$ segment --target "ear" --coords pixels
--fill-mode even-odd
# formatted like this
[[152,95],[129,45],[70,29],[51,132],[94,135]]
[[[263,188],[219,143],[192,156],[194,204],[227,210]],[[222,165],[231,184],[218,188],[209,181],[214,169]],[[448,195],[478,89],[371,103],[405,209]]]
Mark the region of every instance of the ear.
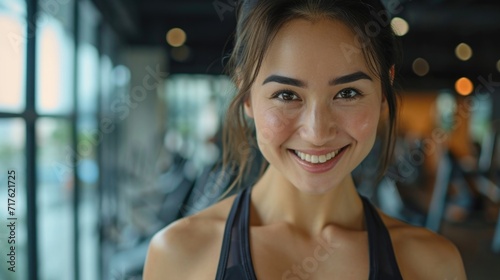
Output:
[[[389,77],[391,85],[393,85],[395,77],[395,65],[392,65],[389,70]],[[382,94],[382,102],[381,104],[383,108],[386,104],[387,99],[385,95],[386,94]]]
[[245,99],[243,104],[244,108],[244,110],[246,114],[249,118],[254,118],[253,108],[251,102],[250,94],[248,94],[248,95]]

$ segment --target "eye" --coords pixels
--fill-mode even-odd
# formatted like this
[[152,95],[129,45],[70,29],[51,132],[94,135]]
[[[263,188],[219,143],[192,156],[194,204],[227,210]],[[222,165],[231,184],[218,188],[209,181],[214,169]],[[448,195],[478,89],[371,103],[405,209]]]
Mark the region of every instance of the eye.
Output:
[[274,93],[272,97],[280,100],[286,102],[294,101],[295,100],[299,100],[299,97],[294,93],[290,91],[279,91],[275,93]]
[[336,95],[335,99],[343,99],[352,100],[361,97],[361,93],[360,91],[353,88],[347,88],[342,90]]

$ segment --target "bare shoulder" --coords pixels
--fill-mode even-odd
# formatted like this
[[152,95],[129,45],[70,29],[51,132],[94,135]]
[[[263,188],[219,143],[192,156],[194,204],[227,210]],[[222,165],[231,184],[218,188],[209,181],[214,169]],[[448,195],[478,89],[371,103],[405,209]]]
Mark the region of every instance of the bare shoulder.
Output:
[[462,280],[466,278],[462,260],[460,253],[455,245],[446,238],[423,227],[419,227],[410,225],[381,213],[381,216],[390,233],[395,253],[402,275],[404,279],[455,280]]
[[146,280],[167,279],[214,279],[215,277],[220,251],[225,223],[234,197],[230,197],[196,214],[176,221],[161,230],[155,234],[150,243],[144,269],[144,273],[143,278]]

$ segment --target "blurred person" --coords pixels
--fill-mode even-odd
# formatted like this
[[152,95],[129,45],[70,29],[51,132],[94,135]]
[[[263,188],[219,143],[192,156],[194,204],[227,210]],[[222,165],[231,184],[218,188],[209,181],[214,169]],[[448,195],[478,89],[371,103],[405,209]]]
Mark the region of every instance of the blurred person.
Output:
[[178,220],[157,233],[151,242],[144,270],[144,280],[165,279],[426,279],[466,279],[461,257],[456,247],[446,239],[423,228],[411,226],[384,214],[357,192],[351,173],[369,153],[376,139],[379,122],[388,121],[385,157],[380,160],[380,169],[384,171],[392,151],[397,106],[393,83],[397,50],[388,14],[379,0],[362,1],[342,0],[262,0],[239,2],[235,45],[228,65],[238,90],[227,112],[224,145],[224,164],[230,170],[237,169],[238,175],[231,187],[240,186],[250,165],[249,148],[255,142],[266,161],[264,172],[253,186],[245,187],[239,192],[194,215]]

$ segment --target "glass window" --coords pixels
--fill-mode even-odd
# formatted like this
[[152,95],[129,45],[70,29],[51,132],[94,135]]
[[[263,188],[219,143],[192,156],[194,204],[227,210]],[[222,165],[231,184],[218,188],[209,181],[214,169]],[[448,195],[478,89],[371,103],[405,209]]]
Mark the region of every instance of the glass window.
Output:
[[110,57],[106,55],[102,55],[100,62],[100,83],[101,81],[100,87],[101,97],[100,103],[102,104],[101,113],[109,113],[108,110],[102,110],[106,107],[111,103],[110,98],[114,89],[113,68],[113,64]]
[[98,261],[99,247],[98,224],[99,210],[97,186],[99,175],[99,170],[97,158],[97,148],[103,138],[107,134],[99,130],[94,116],[90,115],[88,116],[81,116],[77,125],[78,131],[77,151],[78,156],[77,171],[79,182],[80,193],[79,216],[79,230],[80,278],[83,280],[89,280],[98,279]]
[[[70,122],[65,120],[46,118],[40,118],[37,122],[36,136],[38,141],[37,161],[38,183],[38,195],[37,200],[39,260],[39,274],[41,279],[72,279],[74,270],[73,257],[73,211],[72,207],[73,181],[73,158],[79,156],[71,147]],[[57,248],[57,254],[53,253]]]
[[97,43],[97,35],[99,20],[99,13],[90,1],[79,1],[80,27],[79,32],[80,44],[78,47],[78,100],[78,113],[97,113],[97,99],[99,75],[99,55],[96,47]]
[[24,1],[16,1],[0,0],[0,35],[0,51],[0,83],[0,110],[6,112],[20,112],[24,110],[25,106],[25,81],[26,31],[26,16],[25,18],[26,5]]
[[85,114],[95,114],[97,110],[98,77],[99,69],[99,57],[97,49],[92,44],[83,43],[78,50],[79,73],[78,94],[78,112]]
[[78,87],[77,91],[78,105],[77,111],[78,115],[77,132],[78,130],[77,147],[78,154],[77,171],[80,193],[78,210],[79,222],[79,264],[80,280],[91,280],[98,279],[99,245],[98,225],[99,209],[97,186],[99,175],[99,168],[97,156],[97,149],[103,137],[109,132],[107,126],[97,127],[101,122],[97,122],[99,84],[100,76],[100,67],[99,54],[96,46],[98,35],[99,13],[91,1],[87,0],[78,2],[80,24],[79,29],[80,44],[77,51],[78,66]]
[[70,1],[65,1],[64,5],[59,4],[54,7],[49,5],[48,2],[59,3],[56,1],[41,1],[40,5],[41,11],[38,18],[38,28],[37,32],[38,36],[37,45],[37,69],[36,73],[37,91],[36,105],[37,111],[41,114],[69,114],[73,109],[72,95],[73,89],[73,56],[74,50],[72,36],[67,30],[68,30],[66,17],[71,8]]
[[[3,207],[0,210],[0,219],[3,223],[0,227],[0,235],[2,238],[0,244],[0,251],[2,255],[0,259],[0,279],[11,280],[17,280],[26,279],[28,270],[27,255],[26,203],[25,166],[25,132],[26,128],[23,119],[0,119],[0,155],[0,165],[2,168],[0,171],[0,203]],[[14,263],[4,254],[11,254],[11,246],[15,246],[14,251],[15,256]],[[11,234],[11,229],[4,224],[4,222],[14,222],[14,235]],[[15,170],[15,178],[8,178],[7,170]],[[8,199],[12,199],[11,203],[14,209],[11,216],[8,207]],[[8,271],[9,267],[13,267],[15,273]],[[6,242],[4,238],[8,238],[14,236]],[[6,220],[9,218],[15,218],[15,220]]]

